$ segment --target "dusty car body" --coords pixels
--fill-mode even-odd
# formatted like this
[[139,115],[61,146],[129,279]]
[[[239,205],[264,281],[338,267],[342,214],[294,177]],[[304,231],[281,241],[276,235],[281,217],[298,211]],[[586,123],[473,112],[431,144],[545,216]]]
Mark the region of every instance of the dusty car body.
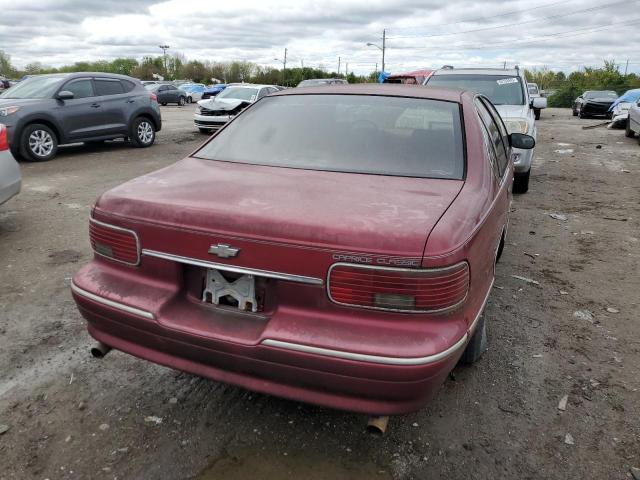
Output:
[[519,134],[509,135],[498,114],[485,97],[462,90],[407,88],[401,85],[354,85],[289,89],[256,102],[217,133],[195,153],[172,166],[126,183],[102,195],[91,212],[90,239],[96,256],[73,277],[72,294],[92,336],[105,345],[157,363],[261,392],[330,407],[372,414],[399,414],[421,408],[436,392],[461,357],[468,362],[478,360],[486,344],[483,310],[492,288],[495,263],[503,245],[507,228],[513,172],[510,144],[533,147],[533,138]]
[[21,175],[19,166],[12,154],[9,148],[8,133],[6,126],[0,123],[0,205],[4,203],[19,193],[21,189]]

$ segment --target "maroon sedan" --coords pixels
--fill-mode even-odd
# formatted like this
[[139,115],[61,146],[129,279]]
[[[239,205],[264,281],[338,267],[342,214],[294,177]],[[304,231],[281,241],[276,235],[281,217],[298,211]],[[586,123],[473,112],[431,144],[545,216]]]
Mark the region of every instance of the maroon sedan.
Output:
[[513,171],[510,148],[533,148],[533,138],[508,132],[488,99],[469,91],[414,88],[397,85],[360,85],[287,90],[261,99],[231,122],[189,157],[171,166],[128,182],[100,196],[90,216],[90,241],[96,256],[73,277],[72,294],[102,352],[111,347],[150,361],[256,391],[335,408],[380,415],[399,414],[419,409],[438,389],[459,360],[474,362],[487,346],[483,311],[494,280],[494,266],[503,245],[507,227]]

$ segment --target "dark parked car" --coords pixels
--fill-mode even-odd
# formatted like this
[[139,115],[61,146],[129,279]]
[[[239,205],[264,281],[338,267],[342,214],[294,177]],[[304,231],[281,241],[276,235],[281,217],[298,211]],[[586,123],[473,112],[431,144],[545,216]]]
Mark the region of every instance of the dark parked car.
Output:
[[148,84],[143,87],[156,95],[158,103],[164,106],[170,103],[175,103],[178,105],[183,106],[187,101],[187,93],[183,90],[171,84]]
[[203,100],[211,98],[216,96],[225,89],[227,85],[225,84],[217,84],[204,88],[206,89],[202,92],[202,96],[201,99]]
[[1,76],[0,77],[0,91],[2,91],[10,88],[11,86],[11,84],[9,80]]
[[32,76],[0,94],[0,123],[4,123],[8,128],[10,146],[14,157],[32,161],[44,161],[52,159],[56,154],[59,145],[80,142],[100,141],[118,138],[128,138],[134,147],[148,147],[154,143],[155,133],[161,129],[161,117],[155,94],[148,93],[138,80],[121,75],[98,73],[70,73]]
[[249,106],[192,155],[174,165],[123,184],[101,196],[92,211],[89,234],[95,257],[74,276],[71,287],[75,300],[97,344],[95,354],[100,357],[112,347],[150,361],[264,393],[342,409],[380,415],[399,414],[419,409],[435,394],[458,361],[475,362],[486,348],[486,319],[482,313],[493,286],[495,264],[505,243],[513,177],[512,148],[532,148],[535,140],[520,133],[509,134],[498,113],[488,99],[471,91],[433,88],[407,88],[401,85],[347,85],[287,90],[267,96]]
[[575,99],[572,110],[573,116],[578,116],[582,118],[597,116],[602,116],[609,117],[610,115],[609,109],[618,97],[618,94],[614,91],[585,91],[584,93]]

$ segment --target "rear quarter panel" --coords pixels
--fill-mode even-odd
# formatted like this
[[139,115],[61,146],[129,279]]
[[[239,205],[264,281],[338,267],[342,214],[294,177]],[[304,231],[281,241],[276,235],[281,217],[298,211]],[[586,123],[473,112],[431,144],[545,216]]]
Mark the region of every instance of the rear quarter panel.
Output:
[[463,116],[465,123],[465,129],[467,156],[467,164],[465,184],[454,201],[438,222],[430,234],[426,242],[422,266],[450,265],[465,260],[469,261],[471,282],[468,299],[467,320],[470,324],[474,319],[473,313],[480,309],[493,283],[495,258],[500,241],[507,224],[513,174],[513,165],[510,161],[502,180],[497,179],[490,165],[482,131],[474,105],[467,95],[463,96]]

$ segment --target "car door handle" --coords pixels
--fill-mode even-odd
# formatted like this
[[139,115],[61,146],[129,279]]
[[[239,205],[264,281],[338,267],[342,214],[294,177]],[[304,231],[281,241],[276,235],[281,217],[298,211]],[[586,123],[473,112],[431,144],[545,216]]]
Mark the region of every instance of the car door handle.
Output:
[[92,104],[89,106],[92,108],[100,108],[100,104],[96,103]]
[[126,100],[126,103],[133,103],[136,101],[133,99],[128,99],[130,100]]

